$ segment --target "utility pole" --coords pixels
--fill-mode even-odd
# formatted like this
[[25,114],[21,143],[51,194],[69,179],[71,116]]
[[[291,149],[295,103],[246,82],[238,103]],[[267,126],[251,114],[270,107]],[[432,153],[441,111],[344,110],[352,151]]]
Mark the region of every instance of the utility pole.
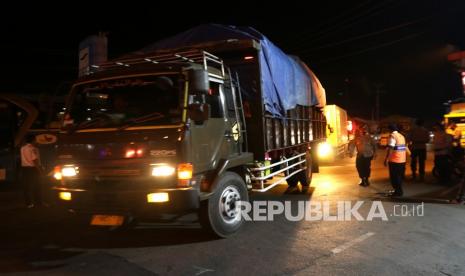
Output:
[[380,94],[384,93],[381,90],[382,84],[378,83],[376,84],[375,85],[376,90],[375,93],[375,118],[378,123],[380,119]]
[[347,76],[344,80],[345,86],[345,95],[344,99],[345,103],[344,109],[349,110],[350,110],[350,105],[351,103],[349,93],[349,88],[350,80]]

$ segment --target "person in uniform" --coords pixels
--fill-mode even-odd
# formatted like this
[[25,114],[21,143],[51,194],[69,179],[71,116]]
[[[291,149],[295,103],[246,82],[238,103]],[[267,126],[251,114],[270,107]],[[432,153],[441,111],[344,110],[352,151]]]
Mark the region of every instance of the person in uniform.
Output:
[[377,147],[376,143],[369,133],[368,128],[365,124],[361,129],[357,129],[353,143],[351,143],[350,154],[352,158],[354,149],[357,151],[356,162],[356,166],[358,174],[361,180],[359,184],[361,186],[366,187],[370,185],[369,179],[371,172],[371,161],[376,157],[376,153]]
[[411,130],[408,136],[409,143],[409,147],[411,151],[411,160],[410,164],[412,175],[412,180],[416,180],[417,172],[417,160],[419,169],[418,172],[420,181],[424,181],[425,171],[425,163],[427,155],[426,152],[426,143],[428,143],[430,138],[429,132],[423,125],[424,123],[422,119],[417,119],[416,124]]
[[434,137],[433,141],[434,153],[434,166],[438,176],[441,184],[445,185],[449,184],[450,180],[451,172],[450,163],[450,159],[453,146],[453,136],[447,133],[443,124],[437,123],[434,127]]
[[403,196],[403,191],[402,187],[403,179],[405,172],[405,166],[406,162],[407,150],[406,140],[404,136],[398,131],[398,127],[394,124],[390,124],[389,128],[391,132],[388,144],[386,156],[384,162],[384,166],[389,166],[389,170],[390,182],[394,189],[392,196]]

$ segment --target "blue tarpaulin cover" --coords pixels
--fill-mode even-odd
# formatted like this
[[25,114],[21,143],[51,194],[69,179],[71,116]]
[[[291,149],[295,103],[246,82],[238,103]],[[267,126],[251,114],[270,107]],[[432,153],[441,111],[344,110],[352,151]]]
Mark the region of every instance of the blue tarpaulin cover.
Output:
[[285,111],[294,108],[296,105],[324,107],[325,103],[325,91],[321,84],[311,70],[302,62],[296,57],[287,55],[262,34],[251,27],[242,27],[228,26],[216,24],[205,24],[193,28],[172,37],[157,42],[142,49],[139,53],[148,53],[158,50],[173,49],[210,42],[221,41],[226,41],[232,39],[253,39],[257,41],[261,44],[261,49],[259,53],[261,76],[262,93],[266,111],[276,116],[281,117],[285,116]]

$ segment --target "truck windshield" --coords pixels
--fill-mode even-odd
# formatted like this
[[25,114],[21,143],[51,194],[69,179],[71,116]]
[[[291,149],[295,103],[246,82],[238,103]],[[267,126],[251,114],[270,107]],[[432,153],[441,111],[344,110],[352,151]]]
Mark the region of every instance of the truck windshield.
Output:
[[178,75],[155,76],[119,79],[107,81],[95,82],[78,86],[76,92],[72,94],[73,98],[68,116],[65,116],[65,124],[72,124],[75,129],[92,128],[117,127],[122,129],[129,126],[173,124],[177,124],[181,122],[181,117],[182,109],[180,105],[180,94],[182,90],[180,86]]
[[463,117],[449,117],[448,119],[448,123],[464,124],[465,124],[465,113]]

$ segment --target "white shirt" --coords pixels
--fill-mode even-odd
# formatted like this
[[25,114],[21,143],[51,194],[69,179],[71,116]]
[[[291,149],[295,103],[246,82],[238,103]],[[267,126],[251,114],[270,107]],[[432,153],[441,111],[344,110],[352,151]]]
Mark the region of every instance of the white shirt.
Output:
[[391,147],[395,147],[396,145],[396,141],[392,134],[398,133],[397,131],[393,131],[390,136],[388,143],[388,146]]
[[24,167],[35,167],[34,161],[38,159],[40,164],[40,157],[39,152],[37,148],[31,144],[25,144],[27,145],[22,146],[20,151],[21,153],[21,166]]

